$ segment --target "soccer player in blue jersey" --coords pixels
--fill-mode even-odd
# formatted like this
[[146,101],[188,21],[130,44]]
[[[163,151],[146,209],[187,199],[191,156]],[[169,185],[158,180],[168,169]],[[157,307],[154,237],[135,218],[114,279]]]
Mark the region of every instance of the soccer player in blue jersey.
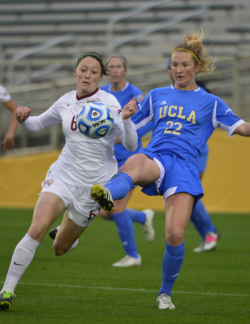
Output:
[[[203,31],[190,30],[186,35],[183,43],[178,44],[171,53],[171,66],[175,84],[167,87],[153,89],[146,96],[140,104],[134,120],[139,128],[153,119],[154,127],[150,142],[139,153],[132,155],[120,169],[119,173],[110,179],[105,186],[97,184],[92,187],[91,196],[106,210],[112,209],[113,200],[124,198],[134,185],[140,185],[143,192],[149,195],[162,195],[165,203],[165,239],[166,246],[162,262],[162,281],[157,300],[158,309],[175,309],[171,299],[172,289],[180,271],[184,257],[184,243],[185,233],[194,205],[204,195],[199,174],[199,152],[212,134],[215,128],[223,128],[230,136],[237,134],[244,136],[250,136],[250,123],[243,120],[236,116],[232,110],[218,97],[201,89],[196,83],[196,75],[200,72],[204,73],[213,71],[214,67],[213,60],[203,48]],[[136,103],[131,100],[126,106],[132,108]]]
[[[218,232],[211,219],[210,216],[201,200],[199,200],[195,205],[190,219],[196,229],[200,235],[202,240],[199,246],[192,250],[197,253],[202,252],[211,251],[215,249],[217,245],[219,236]],[[206,142],[199,152],[199,170],[201,180],[206,167],[208,155],[208,146]],[[174,83],[173,74],[171,68],[171,59],[168,59],[166,66],[168,74],[170,80]],[[210,92],[201,81],[195,83],[205,91]]]
[[[122,199],[117,201],[113,210],[111,217],[100,211],[100,217],[114,221],[116,224],[119,236],[124,250],[126,254],[121,260],[113,264],[114,267],[124,267],[137,266],[141,265],[141,257],[138,253],[136,243],[133,222],[136,222],[142,225],[145,233],[146,240],[149,242],[153,241],[155,234],[153,223],[154,212],[150,209],[139,211],[127,208],[127,205],[132,194],[135,186],[133,186],[127,195]],[[144,97],[141,91],[135,86],[129,83],[125,78],[127,74],[127,62],[126,58],[120,55],[111,55],[106,62],[106,69],[110,79],[110,83],[102,87],[102,89],[110,93],[116,97],[122,108],[133,98],[135,98],[138,104]],[[125,162],[128,157],[132,155],[132,152],[130,152],[118,141],[116,145],[114,146],[115,156],[118,162],[118,168],[120,168]],[[138,152],[142,147],[141,137],[152,129],[152,122],[138,130],[138,146],[136,152]],[[133,120],[133,115],[131,119]]]

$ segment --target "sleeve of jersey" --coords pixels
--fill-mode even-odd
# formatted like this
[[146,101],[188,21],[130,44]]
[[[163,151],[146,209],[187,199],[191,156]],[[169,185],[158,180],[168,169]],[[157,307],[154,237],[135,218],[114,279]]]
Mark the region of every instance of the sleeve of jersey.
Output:
[[121,137],[122,144],[124,145],[127,150],[132,152],[136,150],[138,145],[138,137],[135,126],[131,120],[129,119],[123,121],[124,127],[124,133]]
[[244,123],[244,121],[234,114],[234,112],[226,105],[224,101],[218,98],[215,101],[213,115],[213,124],[214,128],[221,128],[225,130],[228,134],[230,136],[234,135],[234,132],[237,127],[243,123]]
[[154,121],[151,121],[149,122],[144,126],[138,129],[137,132],[139,138],[143,137],[144,135],[153,130],[154,123],[152,122]]
[[22,126],[29,131],[34,132],[38,132],[43,130],[44,129],[61,123],[61,117],[59,113],[58,112],[58,101],[52,105],[49,109],[40,115],[38,116],[32,116],[27,119],[23,124],[22,122]]
[[10,94],[7,92],[5,88],[0,85],[0,103],[3,103],[9,101],[11,98]]
[[[154,117],[152,99],[152,95],[150,91],[138,106],[138,109],[136,113],[133,117],[133,121],[136,126],[137,131],[139,129],[140,129],[149,123],[153,118]],[[151,126],[147,126],[144,130],[140,130],[142,131],[138,134],[144,134],[149,131],[147,127],[152,127],[152,123]]]

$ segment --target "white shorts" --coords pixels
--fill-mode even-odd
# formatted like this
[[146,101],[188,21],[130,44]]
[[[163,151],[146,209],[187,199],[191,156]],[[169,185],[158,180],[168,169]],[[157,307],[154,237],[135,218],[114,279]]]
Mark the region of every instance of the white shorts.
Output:
[[55,194],[62,199],[65,205],[65,208],[68,212],[68,217],[76,224],[81,227],[85,227],[89,226],[92,222],[94,218],[98,213],[100,209],[99,204],[94,201],[91,197],[91,187],[79,187],[73,186],[57,180],[53,179],[49,177],[46,177],[46,180],[41,183],[42,188],[41,192],[50,192]]

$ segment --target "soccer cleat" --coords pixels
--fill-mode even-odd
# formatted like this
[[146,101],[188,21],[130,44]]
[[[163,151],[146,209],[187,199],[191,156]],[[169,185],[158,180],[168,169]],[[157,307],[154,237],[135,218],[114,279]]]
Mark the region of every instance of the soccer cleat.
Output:
[[210,232],[206,234],[205,238],[197,248],[193,249],[193,252],[197,252],[195,253],[210,251],[214,250],[216,247],[218,242],[219,234],[216,232]]
[[54,240],[59,229],[60,225],[58,226],[56,226],[50,230],[49,235],[52,240]]
[[97,185],[92,186],[91,191],[91,195],[92,199],[99,203],[102,208],[107,212],[111,211],[114,207],[114,205],[112,197],[110,192],[109,189],[100,185],[96,184]]
[[1,293],[0,294],[0,311],[5,311],[10,309],[12,304],[12,300],[15,295],[10,292],[4,291]]
[[151,243],[154,240],[155,236],[155,231],[153,227],[153,223],[154,213],[151,209],[146,209],[141,212],[144,212],[146,215],[146,220],[144,225],[143,226],[145,237],[147,241],[147,242]]
[[161,293],[157,298],[157,304],[159,309],[175,309],[175,305],[172,303],[171,299],[170,295],[169,297],[166,293]]
[[114,267],[123,267],[140,266],[141,264],[141,257],[139,254],[138,258],[135,258],[128,255],[127,254],[124,258],[117,262],[111,265]]

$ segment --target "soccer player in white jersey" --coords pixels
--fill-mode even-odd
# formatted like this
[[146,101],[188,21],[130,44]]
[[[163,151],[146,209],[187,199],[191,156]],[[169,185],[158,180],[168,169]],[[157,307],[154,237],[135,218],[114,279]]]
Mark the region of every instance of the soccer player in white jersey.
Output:
[[[154,240],[155,232],[153,226],[153,222],[154,212],[150,209],[145,209],[141,211],[129,208],[126,207],[136,186],[134,186],[126,197],[116,202],[116,209],[112,211],[112,215],[111,216],[104,214],[102,209],[99,215],[105,219],[108,219],[115,222],[122,246],[126,254],[122,259],[117,262],[113,263],[113,267],[128,267],[141,265],[141,257],[137,250],[133,221],[134,222],[141,224],[145,233],[145,237],[148,242],[152,242]],[[144,97],[141,91],[135,86],[127,81],[125,78],[127,74],[127,59],[123,56],[113,54],[107,58],[105,65],[110,82],[101,88],[114,95],[123,108],[132,98],[135,98],[138,104]],[[115,156],[118,163],[118,169],[123,165],[128,157],[137,152],[142,148],[142,144],[141,137],[152,130],[153,123],[151,122],[143,127],[137,132],[138,136],[138,146],[135,152],[130,152],[120,143],[118,141],[114,147]],[[133,122],[133,115],[131,119]]]
[[[136,112],[138,108],[129,104],[122,109],[115,96],[97,88],[105,73],[105,67],[99,53],[89,52],[79,56],[74,73],[76,80],[76,91],[72,91],[62,96],[47,110],[39,116],[30,117],[31,108],[25,107],[17,107],[17,119],[27,130],[36,132],[51,126],[61,124],[65,137],[66,143],[56,162],[52,164],[42,185],[42,189],[35,208],[32,222],[27,233],[18,244],[14,251],[7,276],[0,294],[0,310],[10,309],[15,288],[22,275],[32,260],[37,249],[49,228],[64,210],[65,212],[63,220],[54,241],[54,251],[56,255],[62,255],[74,246],[78,238],[91,223],[100,210],[100,205],[90,198],[90,190],[92,185],[97,182],[106,183],[109,178],[117,172],[117,162],[115,158],[113,148],[116,138],[119,137],[121,141],[128,150],[134,151],[137,147],[138,137],[134,126],[129,117]],[[110,132],[104,137],[97,139],[90,138],[82,134],[76,126],[76,116],[81,110],[82,105],[87,102],[94,102],[106,104],[112,112],[114,119],[114,124]]]
[[142,186],[142,191],[149,195],[162,195],[165,203],[165,239],[166,246],[162,262],[162,282],[157,298],[158,309],[175,309],[171,299],[172,288],[179,274],[184,257],[184,241],[185,233],[194,205],[203,195],[203,191],[199,173],[198,155],[201,148],[212,134],[215,128],[223,128],[230,136],[237,134],[244,136],[250,136],[250,123],[239,118],[233,112],[220,98],[203,90],[197,85],[195,80],[198,73],[212,71],[214,67],[212,58],[208,56],[207,51],[203,51],[203,32],[193,30],[188,32],[183,42],[175,47],[171,55],[171,62],[174,79],[174,85],[167,87],[152,89],[139,105],[139,112],[134,120],[139,128],[151,120],[154,120],[154,127],[150,142],[144,149],[128,158],[118,174],[111,178],[105,186],[97,184],[92,187],[92,198],[99,202],[101,206],[105,203],[106,207],[110,201],[123,198],[134,184]]
[[14,147],[14,139],[15,135],[18,125],[16,118],[16,110],[18,106],[16,102],[12,99],[10,95],[4,87],[0,85],[0,103],[9,110],[10,110],[12,115],[9,127],[2,141],[3,149],[4,152],[10,150]]

